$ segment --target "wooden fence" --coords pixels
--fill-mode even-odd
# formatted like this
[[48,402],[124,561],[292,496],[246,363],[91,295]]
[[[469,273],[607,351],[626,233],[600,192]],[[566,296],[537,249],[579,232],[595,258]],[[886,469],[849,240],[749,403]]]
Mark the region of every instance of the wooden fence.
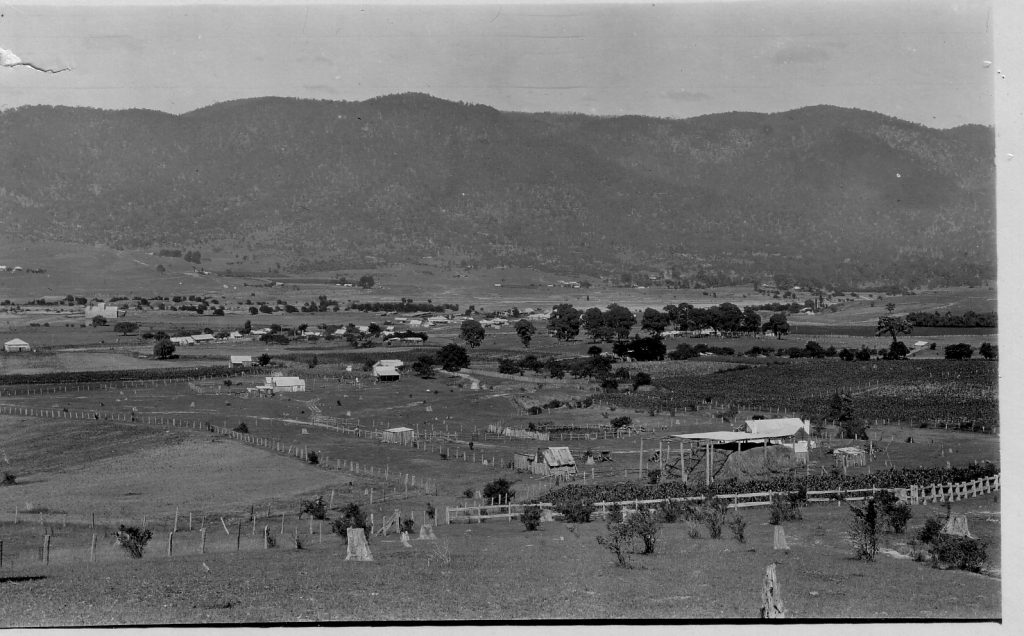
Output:
[[[852,501],[862,501],[885,489],[892,492],[902,501],[913,505],[957,501],[982,495],[1000,490],[1000,474],[966,482],[884,489],[878,488],[814,491],[807,491],[807,501],[817,503]],[[446,509],[446,523],[471,522],[482,522],[488,519],[517,518],[528,504],[504,504],[500,505],[464,506]],[[635,511],[645,508],[649,509],[667,502],[694,503],[704,501],[703,495],[686,497],[594,503],[595,515],[606,517],[611,506],[618,505],[624,510]],[[715,495],[717,499],[725,501],[729,509],[770,506],[773,497],[789,494],[785,491],[773,492],[762,492]],[[541,503],[542,508],[553,509],[553,504]]]

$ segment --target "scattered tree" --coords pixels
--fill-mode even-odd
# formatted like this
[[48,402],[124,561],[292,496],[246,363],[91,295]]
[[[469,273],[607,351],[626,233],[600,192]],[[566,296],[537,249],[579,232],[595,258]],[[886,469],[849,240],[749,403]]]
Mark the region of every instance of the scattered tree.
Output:
[[481,323],[475,320],[470,319],[462,322],[460,330],[460,338],[463,340],[472,348],[478,347],[485,340],[485,331]]
[[521,319],[514,324],[514,328],[524,347],[528,348],[533,337],[536,332],[536,327],[529,321],[525,319]]
[[457,371],[470,365],[470,359],[465,349],[453,343],[443,346],[437,353],[435,357],[437,362],[446,371],[452,372]]
[[570,304],[565,303],[557,305],[553,308],[548,323],[548,327],[553,333],[558,340],[567,341],[573,340],[579,333],[581,324],[581,313]]
[[138,331],[139,327],[139,324],[134,322],[119,322],[114,325],[113,330],[124,335],[134,332]]
[[156,341],[153,348],[153,355],[158,359],[167,359],[173,356],[176,348],[172,341],[168,338],[163,338]]
[[131,558],[138,559],[142,558],[145,547],[152,537],[152,532],[148,529],[143,530],[137,527],[131,526],[124,526],[122,523],[116,533],[116,544],[121,547],[128,553]]
[[949,345],[944,348],[945,359],[952,360],[964,360],[972,357],[974,350],[971,345],[964,343],[959,343],[957,344]]

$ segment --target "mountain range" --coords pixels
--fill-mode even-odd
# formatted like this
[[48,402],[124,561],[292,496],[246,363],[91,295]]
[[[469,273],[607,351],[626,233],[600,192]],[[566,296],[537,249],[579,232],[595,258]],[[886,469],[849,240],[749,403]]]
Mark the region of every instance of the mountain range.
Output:
[[589,275],[658,272],[694,284],[756,282],[771,276],[812,285],[854,288],[874,285],[975,284],[995,277],[994,130],[977,124],[941,130],[862,110],[820,105],[774,114],[731,112],[678,120],[635,116],[609,117],[551,113],[513,113],[411,93],[351,102],[266,97],[221,103],[180,115],[144,110],[114,111],[60,106],[27,106],[0,112],[0,223],[15,236],[107,244],[116,248],[177,247],[276,255],[286,270],[299,271],[425,260],[485,266],[521,265]]

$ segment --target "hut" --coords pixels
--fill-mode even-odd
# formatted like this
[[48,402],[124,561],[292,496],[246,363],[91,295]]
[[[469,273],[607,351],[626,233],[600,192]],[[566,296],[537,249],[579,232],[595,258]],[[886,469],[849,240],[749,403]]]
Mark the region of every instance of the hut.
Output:
[[16,338],[15,338],[4,343],[4,348],[5,352],[22,352],[31,350],[31,346],[26,341]]
[[536,453],[526,453],[516,452],[513,456],[513,469],[520,472],[533,472],[533,465],[536,460]]
[[394,427],[384,431],[382,435],[382,442],[386,443],[401,444],[411,443],[415,437],[415,433],[414,429],[406,427]]
[[391,360],[381,360],[374,364],[372,370],[373,377],[380,381],[396,381],[400,379],[400,374],[399,369],[402,365],[401,361]]
[[229,368],[251,367],[256,366],[252,356],[230,355]]
[[577,474],[577,465],[568,447],[549,447],[544,449],[538,449],[531,469],[533,473],[546,476],[564,476]]

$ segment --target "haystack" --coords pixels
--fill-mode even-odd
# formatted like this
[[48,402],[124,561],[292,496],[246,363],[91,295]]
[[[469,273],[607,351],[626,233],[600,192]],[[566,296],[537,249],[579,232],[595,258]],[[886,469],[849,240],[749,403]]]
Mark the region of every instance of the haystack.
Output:
[[724,479],[734,478],[739,481],[754,479],[787,474],[799,464],[796,454],[791,448],[779,445],[769,445],[766,450],[763,446],[732,453],[721,470],[715,477],[716,481]]

